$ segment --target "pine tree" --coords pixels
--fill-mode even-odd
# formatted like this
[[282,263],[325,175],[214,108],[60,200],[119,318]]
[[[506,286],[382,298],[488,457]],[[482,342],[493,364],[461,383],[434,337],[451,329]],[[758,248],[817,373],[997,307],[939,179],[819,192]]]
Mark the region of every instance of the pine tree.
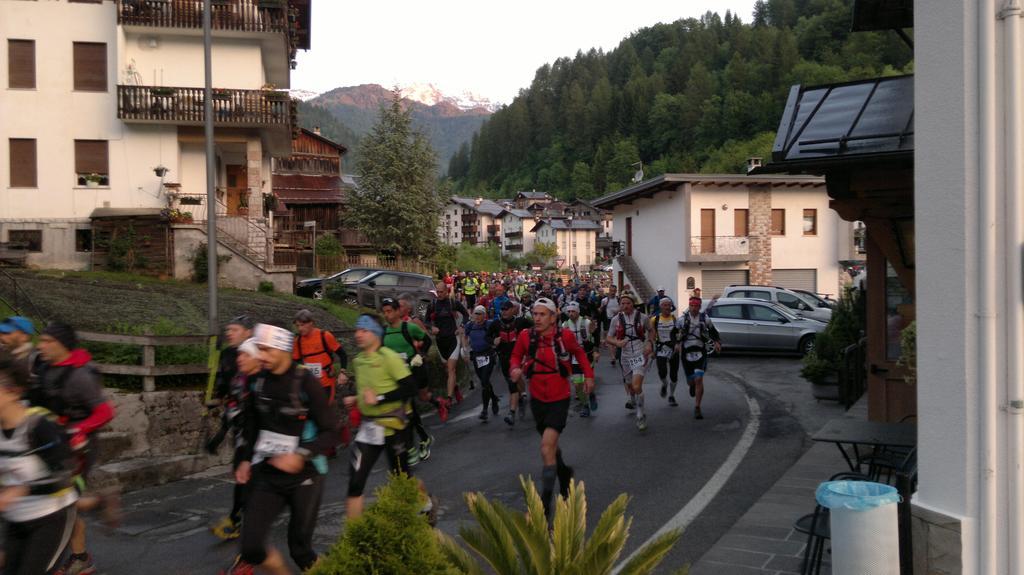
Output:
[[377,123],[361,143],[361,157],[356,167],[360,180],[358,188],[350,199],[348,213],[355,226],[379,249],[407,256],[429,256],[437,245],[437,229],[444,202],[439,196],[435,179],[436,156],[425,135],[413,128],[410,112],[402,107],[400,95],[396,88],[390,103],[381,107]]

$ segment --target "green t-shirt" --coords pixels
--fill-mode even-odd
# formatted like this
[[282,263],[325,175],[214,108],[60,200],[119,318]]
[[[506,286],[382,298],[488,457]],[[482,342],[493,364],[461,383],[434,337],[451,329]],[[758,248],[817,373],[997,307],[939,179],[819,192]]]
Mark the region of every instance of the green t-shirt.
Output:
[[[407,361],[411,359],[416,353],[415,349],[402,334],[402,328],[400,323],[398,327],[387,327],[382,341],[384,346],[394,351],[400,356]],[[422,341],[426,336],[425,332],[417,325],[410,322],[406,322],[409,335],[413,341]]]
[[375,352],[369,353],[362,351],[352,361],[353,372],[357,393],[357,402],[360,412],[388,428],[389,434],[394,429],[403,429],[405,424],[400,421],[394,421],[387,415],[403,412],[403,406],[401,401],[386,402],[371,406],[364,402],[363,393],[365,389],[372,389],[378,396],[398,388],[398,381],[411,375],[410,369],[404,360],[393,350],[383,346]]

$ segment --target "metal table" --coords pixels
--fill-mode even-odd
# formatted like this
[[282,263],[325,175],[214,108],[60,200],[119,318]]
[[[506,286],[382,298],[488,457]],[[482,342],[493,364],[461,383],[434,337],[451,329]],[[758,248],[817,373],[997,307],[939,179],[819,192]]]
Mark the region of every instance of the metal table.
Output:
[[[851,470],[858,473],[861,458],[860,446],[869,446],[873,449],[885,448],[912,449],[917,445],[916,425],[912,423],[891,423],[867,421],[850,418],[837,418],[829,422],[812,436],[812,440],[833,443],[837,446]],[[852,461],[845,445],[851,446],[854,458]]]

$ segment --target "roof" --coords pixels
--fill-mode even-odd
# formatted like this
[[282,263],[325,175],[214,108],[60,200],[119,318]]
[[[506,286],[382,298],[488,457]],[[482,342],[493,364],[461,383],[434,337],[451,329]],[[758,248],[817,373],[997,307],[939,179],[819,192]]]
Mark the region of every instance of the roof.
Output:
[[914,138],[914,76],[906,75],[810,87],[796,85],[791,88],[773,148],[771,163],[751,172],[757,174],[788,172],[805,172],[822,173],[839,164],[846,166],[854,162],[909,162],[913,160]]
[[346,154],[348,150],[345,145],[335,142],[319,133],[304,128],[300,128],[302,134],[318,140],[338,150],[340,155]]
[[532,213],[527,210],[523,209],[515,208],[510,209],[505,209],[505,215],[513,215],[520,218],[529,219],[534,217]]
[[552,199],[550,195],[545,192],[529,191],[530,192],[522,191],[518,192],[516,198],[535,199]]
[[602,229],[602,225],[590,219],[558,219],[542,220],[530,231],[535,231],[544,225],[548,225],[556,230],[593,230],[597,231]]
[[95,208],[89,217],[92,219],[122,217],[162,217],[163,208]]
[[660,191],[673,190],[684,184],[701,184],[711,186],[744,186],[757,185],[813,187],[825,185],[825,179],[817,176],[718,174],[664,174],[590,201],[592,206],[609,210],[619,204],[629,203],[642,197],[652,197]]
[[276,174],[272,176],[274,192],[281,201],[287,204],[301,204],[344,203],[344,190],[342,178],[338,176],[289,174]]
[[478,203],[476,198],[470,198],[455,196],[451,196],[450,201],[474,210],[481,213],[493,216],[498,216],[506,209],[491,199],[481,199]]

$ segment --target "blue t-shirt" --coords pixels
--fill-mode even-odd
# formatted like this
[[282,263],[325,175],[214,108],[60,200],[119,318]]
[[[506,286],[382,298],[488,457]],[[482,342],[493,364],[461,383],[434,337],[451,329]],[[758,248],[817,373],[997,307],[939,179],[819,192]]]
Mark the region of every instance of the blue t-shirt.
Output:
[[496,318],[500,316],[501,306],[503,303],[510,300],[507,295],[504,294],[493,299],[491,303],[491,317]]
[[492,347],[491,342],[487,336],[488,328],[492,320],[488,320],[479,325],[474,321],[469,321],[464,324],[465,333],[470,345],[470,350],[475,353],[485,353],[491,351]]

